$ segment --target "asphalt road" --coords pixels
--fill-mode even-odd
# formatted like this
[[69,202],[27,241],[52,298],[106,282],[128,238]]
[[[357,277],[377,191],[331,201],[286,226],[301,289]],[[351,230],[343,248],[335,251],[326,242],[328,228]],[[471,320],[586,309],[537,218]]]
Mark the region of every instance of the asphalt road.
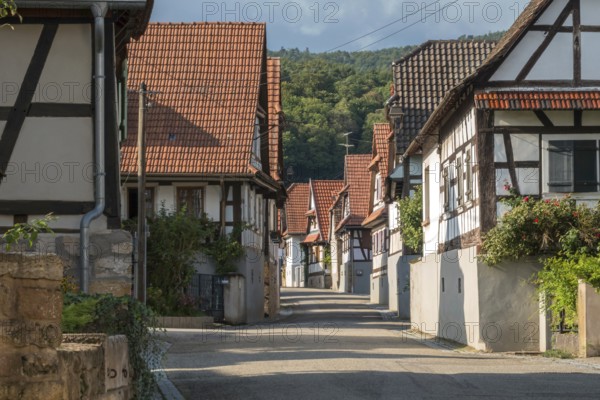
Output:
[[169,378],[186,399],[284,399],[288,400],[301,399],[354,400],[379,399],[600,399],[600,369],[575,363],[535,357],[522,357],[447,350],[406,334],[406,324],[386,317],[367,303],[368,299],[364,297],[333,293],[329,291],[302,289],[283,289],[281,303],[293,313],[278,323],[205,331],[169,330],[169,340],[172,345],[163,364]]

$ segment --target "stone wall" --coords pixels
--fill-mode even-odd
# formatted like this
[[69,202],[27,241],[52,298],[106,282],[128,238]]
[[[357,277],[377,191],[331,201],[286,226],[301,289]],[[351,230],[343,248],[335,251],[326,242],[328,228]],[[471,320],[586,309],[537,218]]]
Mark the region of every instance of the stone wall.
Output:
[[61,260],[55,256],[47,256],[0,253],[0,399],[5,400],[21,399],[26,400],[30,399],[59,400],[63,399],[62,382],[59,372],[59,359],[57,351],[62,339],[60,324],[62,312],[62,296],[60,288],[63,271]]
[[600,357],[600,294],[590,285],[580,281],[578,291],[578,304],[577,304],[579,323],[579,357]]
[[[131,234],[121,230],[115,230],[93,234],[90,238],[90,263],[91,267],[90,286],[90,293],[110,293],[116,296],[123,296],[130,295],[132,290],[132,279],[133,275],[132,258],[133,247]],[[50,238],[54,242],[49,244],[48,249],[56,252],[65,263],[65,274],[72,276],[79,282],[80,270],[79,235],[62,235]],[[50,240],[46,235],[45,239]]]
[[125,336],[107,336],[103,334],[90,335],[64,335],[62,346],[58,349],[59,361],[59,371],[63,381],[63,399],[68,400],[85,399],[108,400],[126,400],[132,397],[131,388],[132,371],[129,362],[127,340]]

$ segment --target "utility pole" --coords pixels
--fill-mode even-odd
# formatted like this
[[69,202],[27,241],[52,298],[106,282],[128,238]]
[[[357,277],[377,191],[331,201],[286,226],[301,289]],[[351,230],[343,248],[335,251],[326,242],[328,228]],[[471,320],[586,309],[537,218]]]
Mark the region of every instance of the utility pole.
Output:
[[146,110],[146,94],[147,92],[145,83],[141,83],[139,93],[138,133],[137,139],[138,153],[137,177],[138,181],[138,227],[137,234],[138,240],[137,267],[135,276],[136,280],[136,296],[139,301],[146,304],[146,247],[146,205],[145,190],[146,182],[145,139],[144,126]]
[[341,146],[346,148],[346,156],[350,155],[349,154],[349,148],[356,147],[353,145],[349,144],[349,137],[352,133],[353,132],[349,132],[342,134],[344,135],[346,139],[346,143],[344,144],[338,144]]

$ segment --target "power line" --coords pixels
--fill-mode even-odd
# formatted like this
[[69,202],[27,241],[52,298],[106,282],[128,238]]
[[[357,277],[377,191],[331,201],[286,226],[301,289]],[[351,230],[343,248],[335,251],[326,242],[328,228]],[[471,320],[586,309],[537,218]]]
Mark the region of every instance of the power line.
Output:
[[[384,37],[358,49],[357,51],[361,51],[376,44],[392,37],[410,28],[411,28],[421,22],[420,20],[412,23],[413,24],[408,25],[403,28],[396,31]],[[444,10],[454,4],[458,3],[458,0],[454,0],[453,2],[447,4],[434,13],[430,14],[425,18],[431,17],[442,12]]]
[[[412,27],[416,25],[422,21],[420,20],[417,21],[407,26],[384,37],[369,44],[358,49],[357,51],[361,51],[378,43],[387,39]],[[426,18],[433,16],[440,13],[441,12],[452,5],[458,2],[458,0],[455,0],[447,4],[439,10],[427,16]],[[430,4],[430,5],[435,3],[437,2],[435,2]]]
[[334,51],[347,45],[355,42],[382,30],[401,21],[402,21],[409,17],[413,16],[432,5],[440,2],[440,0],[437,0],[425,5],[420,8],[412,13],[405,15],[398,19],[384,25],[380,27],[361,36],[344,43],[325,51],[326,53]]

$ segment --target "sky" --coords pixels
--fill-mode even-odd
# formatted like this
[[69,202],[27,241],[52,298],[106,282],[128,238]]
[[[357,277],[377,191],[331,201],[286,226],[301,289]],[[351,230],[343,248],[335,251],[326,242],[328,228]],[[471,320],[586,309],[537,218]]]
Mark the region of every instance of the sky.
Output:
[[152,22],[189,22],[212,21],[243,22],[267,22],[267,48],[274,50],[289,48],[309,49],[313,52],[322,52],[336,50],[354,51],[363,50],[375,50],[385,48],[419,44],[430,39],[452,39],[462,35],[475,35],[508,29],[529,1],[525,0],[365,0],[303,0],[285,1],[267,0],[245,1],[220,0],[210,1],[187,0],[155,0]]

